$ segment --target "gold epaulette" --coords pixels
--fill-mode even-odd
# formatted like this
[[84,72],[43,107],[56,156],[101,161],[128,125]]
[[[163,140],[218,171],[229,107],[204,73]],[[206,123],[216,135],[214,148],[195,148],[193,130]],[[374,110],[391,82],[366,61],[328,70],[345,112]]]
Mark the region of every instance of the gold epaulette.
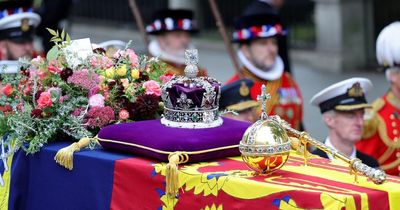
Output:
[[376,99],[372,104],[373,109],[372,107],[372,109],[377,112],[383,108],[385,104],[385,101],[381,98]]
[[379,120],[377,116],[377,112],[382,109],[385,104],[385,101],[381,98],[377,98],[372,104],[372,110],[366,110],[365,117],[366,115],[366,119],[364,121],[364,127],[362,139],[363,137],[363,139],[372,137],[377,131],[379,123]]
[[378,117],[377,119],[376,113],[374,110],[370,110],[366,112],[367,119],[364,120],[364,125],[362,138],[364,139],[372,137],[377,131],[378,126],[379,122]]

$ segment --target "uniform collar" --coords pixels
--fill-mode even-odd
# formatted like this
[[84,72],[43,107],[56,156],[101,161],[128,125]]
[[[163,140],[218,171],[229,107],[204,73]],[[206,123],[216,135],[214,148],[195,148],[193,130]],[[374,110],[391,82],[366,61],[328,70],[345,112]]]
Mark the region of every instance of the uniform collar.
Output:
[[[333,145],[329,138],[330,137],[327,137],[325,143],[325,145],[330,147],[337,151],[340,151],[336,149]],[[348,157],[351,159],[356,158],[356,149],[354,145],[353,148],[351,155]],[[334,159],[334,157],[330,154],[327,153],[328,156],[330,160]]]
[[387,96],[387,99],[391,105],[399,109],[400,109],[400,98],[397,98],[390,89],[387,93],[386,98]]
[[269,69],[265,71],[260,69],[256,67],[246,58],[241,50],[238,50],[237,54],[240,60],[247,69],[255,75],[260,78],[264,80],[275,80],[279,79],[282,75],[284,71],[284,65],[282,60],[280,56],[276,56],[275,65],[273,66]]

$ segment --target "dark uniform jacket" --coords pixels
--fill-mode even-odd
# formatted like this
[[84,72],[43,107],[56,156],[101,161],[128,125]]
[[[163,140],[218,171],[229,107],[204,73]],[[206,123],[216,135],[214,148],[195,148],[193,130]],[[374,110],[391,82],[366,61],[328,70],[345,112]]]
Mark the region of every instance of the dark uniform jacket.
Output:
[[[375,159],[368,155],[357,150],[356,153],[356,157],[362,161],[362,163],[363,163],[373,168],[379,168],[379,164],[378,163]],[[328,154],[323,151],[319,149],[317,149],[312,152],[312,153],[321,157],[329,159]]]

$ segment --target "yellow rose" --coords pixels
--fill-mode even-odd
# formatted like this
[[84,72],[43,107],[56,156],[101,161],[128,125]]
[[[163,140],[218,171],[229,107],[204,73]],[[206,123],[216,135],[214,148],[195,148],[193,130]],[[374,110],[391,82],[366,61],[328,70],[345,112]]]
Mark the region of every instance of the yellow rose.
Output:
[[113,67],[111,67],[107,69],[106,68],[105,75],[107,78],[114,78],[115,72],[115,68]]
[[140,75],[140,73],[138,69],[132,69],[131,73],[131,77],[135,79],[138,79]]
[[126,64],[122,65],[116,70],[116,72],[117,74],[122,77],[126,75],[127,69],[127,68]]

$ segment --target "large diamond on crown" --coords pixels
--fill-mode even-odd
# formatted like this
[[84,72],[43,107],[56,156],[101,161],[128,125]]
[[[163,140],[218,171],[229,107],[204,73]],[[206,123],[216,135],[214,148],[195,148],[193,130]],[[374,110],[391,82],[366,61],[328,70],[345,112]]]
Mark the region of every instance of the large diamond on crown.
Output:
[[185,76],[175,76],[162,87],[162,99],[164,103],[164,113],[161,119],[161,123],[169,127],[188,128],[208,128],[220,126],[223,122],[221,117],[219,115],[219,107],[220,89],[221,83],[210,77],[196,77],[198,70],[197,66],[198,60],[197,50],[188,50],[185,52],[186,60]]

